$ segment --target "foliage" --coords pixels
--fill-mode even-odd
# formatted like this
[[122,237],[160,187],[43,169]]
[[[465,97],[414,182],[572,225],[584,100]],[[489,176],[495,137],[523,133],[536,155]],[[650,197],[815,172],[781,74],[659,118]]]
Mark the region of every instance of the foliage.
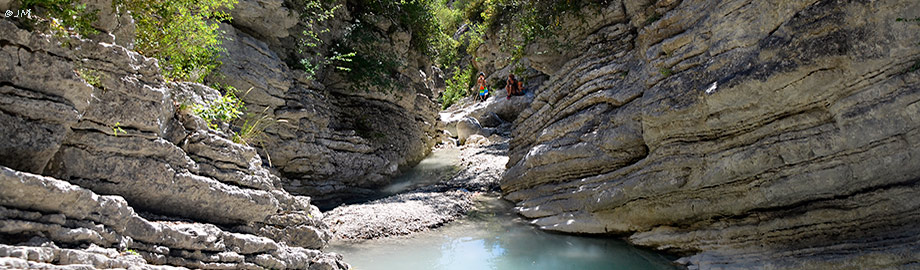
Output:
[[120,122],[116,122],[116,124],[112,127],[113,135],[117,137],[119,133],[127,134],[127,132],[125,130],[121,128],[121,126]]
[[661,68],[660,67],[659,72],[662,76],[667,77],[671,76],[673,73],[673,71],[669,68]]
[[[410,35],[409,46],[414,50],[436,58],[438,47],[450,46],[437,42],[439,36],[443,35],[433,12],[430,8],[429,3],[436,0],[401,0],[397,1],[351,0],[348,5],[350,14],[355,15],[355,19],[345,30],[343,39],[332,43],[330,60],[337,63],[336,70],[347,71],[340,74],[350,83],[351,91],[372,91],[391,92],[399,86],[399,71],[405,66],[406,56],[383,50],[378,46],[381,39],[386,39],[395,31],[408,31]],[[380,29],[374,24],[381,21],[392,21],[394,26],[402,29]],[[349,61],[340,61],[334,57],[341,56]]]
[[92,23],[98,19],[98,10],[88,8],[86,4],[75,0],[22,0],[22,9],[35,9],[38,16],[48,17],[48,27],[58,33],[74,32],[83,36],[97,34],[99,31],[92,27]]
[[644,24],[647,25],[655,22],[661,19],[661,15],[657,13],[654,13],[646,19]]
[[909,67],[907,71],[910,72],[912,72],[920,70],[920,60],[916,60],[916,62],[910,67]]
[[96,70],[84,68],[79,68],[75,70],[75,71],[79,77],[80,77],[88,84],[96,88],[102,88],[101,80],[102,76],[100,72]]
[[266,107],[263,112],[259,114],[247,113],[237,121],[240,128],[232,138],[234,142],[250,145],[256,143],[262,143],[266,137],[265,137],[264,132],[267,128],[271,127],[275,122],[268,112]]
[[240,99],[236,97],[236,90],[232,87],[227,87],[224,95],[217,99],[208,103],[207,105],[196,104],[192,105],[192,112],[206,121],[211,129],[219,130],[218,123],[228,123],[238,118],[243,114],[244,104]]
[[475,83],[476,78],[475,75],[475,71],[473,67],[469,67],[456,72],[447,82],[447,88],[440,98],[442,109],[446,109],[460,99],[468,94],[469,90]]
[[[320,69],[336,62],[350,62],[354,54],[335,54],[330,57],[326,57],[318,52],[318,48],[321,43],[320,35],[329,32],[328,28],[324,27],[323,23],[334,17],[335,11],[342,5],[333,5],[327,1],[315,0],[302,0],[297,2],[300,6],[301,21],[305,26],[301,36],[297,41],[297,52],[300,57],[298,62],[292,66],[296,68],[304,70],[312,79]],[[340,70],[348,70],[344,68],[336,67]]]
[[176,80],[185,80],[201,82],[204,77],[219,66],[218,55],[226,50],[221,47],[222,39],[217,22],[231,20],[228,10],[236,4],[236,0],[118,0],[117,4],[122,5],[132,12],[137,25],[136,49],[145,56],[157,58],[167,77]]
[[[496,35],[503,51],[510,53],[511,57],[510,62],[519,70],[523,68],[518,62],[523,56],[527,45],[539,38],[545,38],[561,31],[562,18],[590,5],[600,6],[608,1],[567,0],[563,1],[540,0],[431,0],[427,4],[441,33],[434,35],[429,35],[431,47],[437,63],[450,78],[447,82],[447,89],[441,98],[442,106],[446,108],[460,98],[468,94],[466,90],[474,80],[468,78],[475,73],[474,67],[462,61],[468,54],[475,61],[476,50],[484,43],[484,35]],[[568,44],[555,44],[559,46],[565,46]]]
[[388,1],[366,0],[353,0],[357,3],[353,7],[353,14],[371,14],[381,16],[393,20],[400,26],[407,27],[411,34],[412,38],[410,44],[414,50],[431,55],[432,51],[431,42],[441,30],[431,7],[431,3],[438,0],[408,0]]
[[[512,57],[511,61],[515,62],[523,56],[527,45],[539,38],[543,38],[558,33],[564,17],[574,13],[586,6],[591,5],[600,6],[608,1],[567,0],[563,1],[543,0],[463,0],[455,2],[455,7],[462,9],[466,20],[471,26],[467,39],[470,43],[467,52],[472,55],[482,41],[481,37],[487,33],[497,33],[503,50],[510,53]],[[502,28],[497,26],[501,24],[507,26]]]

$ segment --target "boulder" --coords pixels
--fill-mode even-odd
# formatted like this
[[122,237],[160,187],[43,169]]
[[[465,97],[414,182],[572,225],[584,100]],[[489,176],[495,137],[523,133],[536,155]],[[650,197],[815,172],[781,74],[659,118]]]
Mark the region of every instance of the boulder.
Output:
[[489,127],[494,128],[499,126],[503,123],[506,122],[496,114],[493,112],[489,111],[484,113],[479,117],[477,119],[483,127]]
[[462,144],[466,142],[467,138],[473,135],[481,134],[483,132],[482,127],[479,123],[477,119],[470,117],[466,117],[456,123],[457,134],[459,142]]

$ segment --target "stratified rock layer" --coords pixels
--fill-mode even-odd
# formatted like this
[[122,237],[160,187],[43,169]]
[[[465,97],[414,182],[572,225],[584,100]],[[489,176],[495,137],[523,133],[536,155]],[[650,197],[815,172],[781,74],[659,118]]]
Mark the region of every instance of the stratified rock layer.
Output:
[[920,259],[918,240],[920,213],[920,99],[920,73],[909,68],[920,60],[920,25],[897,19],[920,17],[920,1],[736,1],[612,1],[609,7],[581,11],[585,19],[562,20],[570,30],[560,40],[578,47],[574,50],[546,53],[545,42],[530,46],[529,52],[539,52],[528,59],[533,67],[551,77],[536,92],[535,101],[515,121],[509,167],[501,185],[506,197],[517,202],[521,213],[546,230],[581,233],[625,233],[633,243],[695,254],[680,261],[704,268],[808,268],[817,269],[915,267]]
[[[247,109],[265,124],[264,132],[253,142],[282,179],[282,186],[291,193],[311,196],[321,207],[332,207],[346,199],[372,194],[375,189],[385,186],[400,170],[409,168],[427,155],[438,138],[437,121],[437,107],[434,102],[431,66],[425,56],[409,47],[410,31],[404,26],[392,25],[379,31],[392,35],[381,35],[373,42],[382,50],[403,56],[405,62],[397,76],[398,88],[389,93],[374,89],[350,90],[351,83],[329,70],[310,74],[287,64],[301,59],[287,59],[303,48],[287,48],[284,44],[300,42],[295,39],[280,43],[276,38],[303,31],[305,25],[288,22],[289,13],[297,11],[283,7],[279,1],[267,1],[258,12],[237,10],[232,25],[221,25],[229,40],[223,44],[228,49],[219,72],[223,75],[213,79],[243,91],[241,98],[247,105]],[[332,44],[334,39],[341,39],[350,16],[342,0],[334,18],[328,23],[342,27],[332,29],[332,33],[322,34],[324,44]],[[249,1],[242,1],[241,6],[257,5]],[[285,15],[276,18],[273,13]]]
[[[209,269],[347,269],[340,256],[320,252],[330,235],[318,209],[305,197],[292,195],[282,189],[280,179],[262,167],[262,160],[254,148],[232,142],[226,134],[208,129],[204,121],[178,105],[190,100],[200,104],[218,97],[218,92],[202,85],[166,83],[154,61],[121,46],[70,37],[63,47],[59,38],[26,31],[5,20],[0,22],[0,114],[0,133],[6,139],[0,142],[0,255],[0,266],[16,268],[64,268],[73,264],[83,264],[98,268],[157,268],[150,265],[165,265]],[[134,210],[164,218],[167,222],[140,217]],[[127,249],[141,256],[126,256]]]

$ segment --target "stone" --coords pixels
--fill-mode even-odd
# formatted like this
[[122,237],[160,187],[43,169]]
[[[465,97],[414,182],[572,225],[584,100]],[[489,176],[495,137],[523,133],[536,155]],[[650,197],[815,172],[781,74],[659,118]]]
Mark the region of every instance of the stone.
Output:
[[[505,198],[515,201],[521,214],[543,229],[570,233],[625,234],[635,244],[687,254],[679,262],[691,268],[911,268],[919,253],[915,245],[918,210],[912,195],[918,191],[917,128],[918,73],[907,71],[920,53],[920,33],[911,24],[897,23],[904,10],[919,9],[918,3],[907,1],[856,2],[822,1],[790,1],[778,5],[742,0],[713,5],[706,1],[612,1],[608,8],[627,12],[599,15],[586,12],[584,22],[583,31],[569,31],[564,40],[577,46],[576,50],[523,56],[550,78],[536,89],[532,103],[514,120],[508,167],[501,184]],[[488,54],[490,47],[480,48],[482,66],[502,66],[502,57]],[[527,47],[530,53],[553,43],[545,39]],[[661,15],[659,20],[649,20],[653,12]]]
[[344,205],[327,212],[324,221],[331,225],[334,237],[338,239],[353,240],[371,239],[404,235],[436,228],[454,220],[471,209],[473,205],[471,198],[471,193],[460,191],[450,191],[446,192],[413,192],[401,194],[361,204]]
[[483,133],[482,128],[477,119],[471,117],[467,117],[457,122],[456,127],[459,140],[461,144],[465,143],[470,136],[479,134]]
[[[341,258],[316,251],[326,245],[330,235],[319,211],[307,197],[293,195],[283,190],[281,180],[262,165],[262,159],[255,148],[233,142],[227,133],[210,129],[183,104],[199,104],[218,98],[220,92],[200,84],[166,83],[154,59],[147,58],[122,46],[85,39],[71,39],[70,47],[62,47],[46,36],[20,29],[8,21],[0,20],[0,30],[8,34],[0,38],[0,51],[8,55],[0,61],[21,61],[0,68],[0,132],[12,138],[1,143],[0,168],[0,244],[1,263],[15,267],[50,269],[78,268],[82,269],[113,268],[168,269],[172,266],[194,268],[252,268],[269,261],[282,268],[309,268],[314,258],[333,269],[347,269]],[[153,217],[162,217],[167,220],[152,220],[137,214],[135,209]],[[20,247],[41,245],[41,250]],[[90,85],[86,76],[97,76]]]
[[[120,247],[118,243],[102,243],[84,238],[77,234],[50,235],[55,243],[92,243],[87,249],[58,248],[55,244],[41,244],[41,248],[22,247],[0,244],[0,257],[11,257],[25,260],[60,265],[87,264],[94,268],[119,268],[140,267],[144,269],[160,268],[147,264],[157,256],[163,256],[182,267],[198,267],[203,260],[236,264],[244,264],[240,256],[235,256],[231,253],[259,254],[260,258],[278,261],[288,266],[291,256],[281,257],[274,255],[279,250],[313,256],[319,255],[302,249],[291,248],[267,238],[227,232],[211,224],[164,222],[153,222],[140,217],[123,198],[116,196],[101,196],[90,191],[60,180],[17,171],[0,166],[0,205],[13,208],[1,208],[0,227],[5,230],[15,223],[47,224],[41,218],[43,213],[53,212],[61,214],[68,224],[94,224],[83,228],[95,229],[102,228],[127,245]],[[24,235],[39,233],[36,226],[23,231],[3,232]],[[117,252],[115,248],[141,251],[141,256],[133,255],[128,252]],[[204,257],[201,253],[226,252],[214,258]],[[191,252],[187,253],[168,252],[171,248]],[[151,248],[151,245],[161,245],[166,248]]]
[[300,21],[298,12],[289,9],[284,6],[284,1],[280,0],[243,0],[237,2],[233,9],[230,10],[230,14],[233,19],[232,24],[239,28],[245,29],[245,31],[251,35],[260,35],[265,37],[280,38],[286,37],[291,34],[288,32]]
[[[240,96],[253,116],[268,123],[254,144],[265,158],[264,162],[277,170],[282,187],[291,193],[311,196],[313,201],[325,209],[333,207],[346,199],[365,196],[373,189],[386,185],[399,171],[418,162],[428,153],[440,135],[435,125],[436,107],[430,96],[434,78],[418,76],[420,69],[405,71],[413,76],[398,93],[360,92],[349,91],[347,84],[333,83],[334,87],[328,87],[313,78],[307,79],[303,71],[293,70],[282,57],[290,54],[271,44],[275,40],[252,34],[239,22],[220,26],[234,39],[224,43],[228,53],[221,57],[221,72],[224,76],[212,80],[244,91]],[[408,51],[408,43],[385,49]],[[269,24],[258,27],[275,27]],[[336,16],[335,20],[348,18]],[[393,37],[405,38],[404,34]],[[269,23],[255,21],[246,23]]]
[[506,122],[496,114],[494,112],[488,111],[490,112],[483,113],[481,117],[477,119],[483,127],[487,127],[494,128],[499,126],[503,123]]
[[133,49],[136,36],[136,26],[133,17],[122,7],[116,7],[112,0],[90,0],[85,2],[87,11],[94,10],[96,13],[96,20],[92,22],[92,27],[100,31],[100,33],[92,36],[91,39],[100,42],[113,43],[129,49]]

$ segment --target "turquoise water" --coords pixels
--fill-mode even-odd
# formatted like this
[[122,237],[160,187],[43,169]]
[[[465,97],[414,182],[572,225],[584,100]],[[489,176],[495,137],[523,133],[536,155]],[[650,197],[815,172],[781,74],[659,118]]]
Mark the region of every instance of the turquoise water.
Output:
[[414,167],[392,180],[390,184],[381,189],[379,195],[386,196],[392,195],[409,190],[436,183],[440,180],[452,176],[457,170],[457,166],[460,162],[459,158],[460,154],[460,150],[452,147],[448,147],[435,150],[422,160]]
[[327,250],[339,253],[357,270],[395,269],[408,270],[450,270],[454,269],[473,270],[484,269],[507,270],[577,269],[581,270],[600,269],[674,269],[668,257],[632,247],[617,239],[584,237],[546,233],[528,225],[512,212],[510,203],[500,199],[495,195],[479,195],[477,199],[478,208],[467,217],[437,229],[404,237],[380,239],[349,243],[335,241]]

